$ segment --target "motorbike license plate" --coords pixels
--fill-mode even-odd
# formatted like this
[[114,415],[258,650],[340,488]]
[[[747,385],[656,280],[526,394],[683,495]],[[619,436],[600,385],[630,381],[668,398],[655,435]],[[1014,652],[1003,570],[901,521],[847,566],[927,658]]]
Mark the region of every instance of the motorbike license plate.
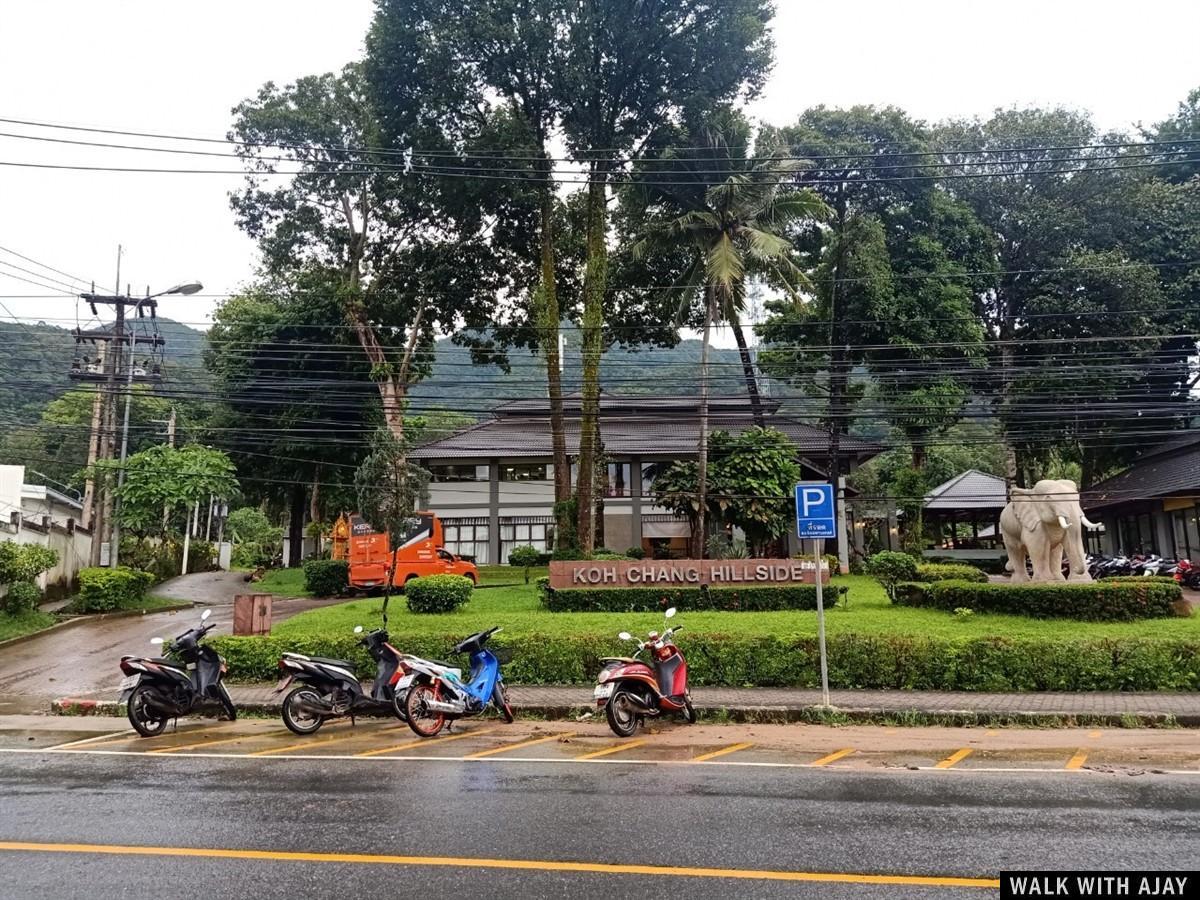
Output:
[[415,677],[415,674],[409,674],[402,677],[397,683],[395,687],[396,690],[407,688],[411,685]]
[[606,699],[612,696],[614,688],[613,683],[597,685],[594,690],[594,697],[597,699]]
[[133,675],[127,676],[120,681],[119,689],[123,691],[130,689],[136,686],[139,683],[140,675]]

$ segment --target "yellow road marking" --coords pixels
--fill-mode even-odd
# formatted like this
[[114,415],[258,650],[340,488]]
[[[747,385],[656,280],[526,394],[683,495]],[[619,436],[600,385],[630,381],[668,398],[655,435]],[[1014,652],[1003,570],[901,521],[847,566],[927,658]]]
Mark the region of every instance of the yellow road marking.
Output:
[[694,757],[691,762],[695,763],[707,761],[719,757],[752,747],[753,743],[748,742],[734,744],[705,754]]
[[278,748],[272,748],[248,754],[250,756],[262,756],[282,753],[313,746],[339,742],[362,736],[362,732],[357,731],[357,729],[351,729],[349,734],[339,734],[335,736],[317,739],[312,739]]
[[1065,768],[1069,770],[1076,770],[1081,768],[1087,760],[1088,754],[1082,750],[1078,750],[1066,764]]
[[158,754],[182,751],[209,746],[227,744],[246,739],[256,737],[254,734],[246,733],[227,738],[214,740],[209,740],[183,745],[161,748],[156,748],[148,752]]
[[810,764],[811,766],[822,767],[830,764],[838,760],[855,752],[855,748],[844,748],[821,758]]
[[60,750],[85,745],[98,745],[112,742],[135,735],[137,733],[132,729],[129,729],[115,734],[111,733],[95,736],[88,738],[75,740],[45,748],[45,750]]
[[973,748],[964,748],[957,751],[950,756],[936,764],[936,768],[941,769],[947,769],[952,767],[973,753]]
[[572,737],[575,732],[569,732],[558,734],[554,734],[513,744],[508,744],[466,755],[463,759],[477,759],[555,740]]
[[998,730],[987,730],[985,733],[985,737],[991,737],[998,736],[1001,732]]
[[1088,737],[1094,739],[1099,738],[1102,736],[1101,732],[1097,730],[1098,731],[1091,731],[1088,733]]
[[602,757],[647,744],[647,740],[633,740],[600,750],[574,757],[578,760],[587,760]]
[[966,877],[713,868],[546,860],[440,857],[281,851],[215,848],[110,845],[0,841],[0,851],[213,858],[301,862],[552,871],[597,874],[614,874],[757,880],[791,882],[811,882],[999,889],[999,879]]
[[361,757],[368,757],[393,752],[397,752],[409,749],[428,746],[433,744],[492,733],[497,730],[494,728],[482,729],[462,732],[444,736],[417,740],[398,745],[362,752],[354,755]]

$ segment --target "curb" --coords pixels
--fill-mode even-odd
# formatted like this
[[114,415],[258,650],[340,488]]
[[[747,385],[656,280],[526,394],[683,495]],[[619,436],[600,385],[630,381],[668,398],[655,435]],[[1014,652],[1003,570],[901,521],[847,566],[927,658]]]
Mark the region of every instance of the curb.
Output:
[[[1163,713],[1089,713],[1085,714],[1030,712],[991,713],[967,710],[930,711],[914,709],[795,707],[698,707],[697,712],[700,723],[719,724],[729,722],[753,724],[876,725],[910,727],[1017,727],[1045,729],[1075,727],[1136,728],[1200,728],[1200,715],[1175,716]],[[120,716],[125,714],[124,706],[115,700],[99,700],[65,697],[51,703],[51,714],[70,716]],[[514,704],[513,708],[522,717],[550,720],[579,720],[589,715],[598,721],[603,721],[593,707],[581,705]],[[279,714],[280,703],[268,701],[237,702],[238,711],[250,714],[274,716]]]
[[68,629],[89,621],[103,621],[124,618],[129,618],[160,613],[181,611],[194,608],[195,604],[188,602],[182,602],[176,605],[159,607],[151,610],[123,610],[115,612],[92,614],[80,614],[53,624],[44,629],[23,635],[0,642],[0,650],[15,645],[59,631]]

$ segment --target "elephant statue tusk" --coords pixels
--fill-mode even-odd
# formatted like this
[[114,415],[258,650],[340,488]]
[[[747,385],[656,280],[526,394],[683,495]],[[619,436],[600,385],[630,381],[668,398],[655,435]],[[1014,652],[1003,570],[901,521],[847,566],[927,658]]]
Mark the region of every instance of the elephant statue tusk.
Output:
[[1095,523],[1091,521],[1084,515],[1082,518],[1082,523],[1087,529],[1092,530],[1098,530],[1103,527],[1100,523]]
[[1058,520],[1059,525],[1064,529],[1068,529],[1071,523],[1065,516],[1059,515]]

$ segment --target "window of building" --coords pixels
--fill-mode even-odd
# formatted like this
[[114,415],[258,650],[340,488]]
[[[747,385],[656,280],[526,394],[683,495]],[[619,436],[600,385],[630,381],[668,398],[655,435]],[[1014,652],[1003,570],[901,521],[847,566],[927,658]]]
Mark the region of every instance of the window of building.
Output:
[[641,468],[642,494],[645,497],[653,495],[652,486],[655,479],[673,464],[669,462],[654,462],[642,464]]
[[1188,528],[1188,520],[1194,513],[1194,509],[1184,509],[1170,513],[1174,543],[1174,555],[1176,559],[1190,559],[1192,555],[1192,548],[1189,541]]
[[540,552],[549,552],[549,533],[551,529],[551,519],[545,520],[537,519],[522,521],[510,521],[502,520],[500,527],[501,555],[501,564],[507,563],[509,555],[514,548],[520,546],[531,546]]
[[476,564],[483,565],[489,564],[490,535],[487,520],[480,518],[463,518],[459,519],[442,519],[445,550],[453,554],[473,558]]
[[631,495],[630,486],[630,465],[626,463],[608,463],[607,482],[605,488],[605,497],[625,497]]
[[456,482],[489,481],[489,467],[485,464],[478,465],[474,464],[447,464],[429,466],[432,482]]
[[517,482],[524,481],[542,481],[553,480],[552,466],[542,463],[501,463],[499,467],[501,481]]

